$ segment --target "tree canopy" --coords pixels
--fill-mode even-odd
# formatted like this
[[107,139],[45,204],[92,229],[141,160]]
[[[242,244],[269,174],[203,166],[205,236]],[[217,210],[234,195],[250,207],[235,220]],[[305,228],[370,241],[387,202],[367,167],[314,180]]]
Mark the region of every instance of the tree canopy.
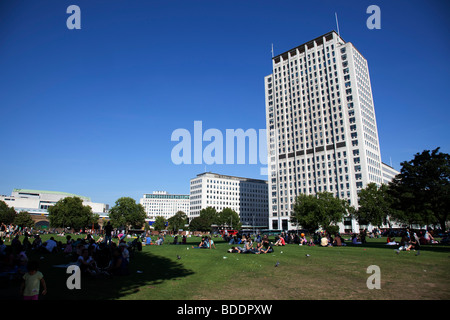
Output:
[[28,228],[33,227],[35,223],[33,219],[31,217],[28,211],[22,211],[18,213],[13,223],[23,228],[28,227]]
[[215,208],[211,207],[208,207],[201,210],[199,216],[192,219],[189,224],[189,230],[194,231],[210,231],[211,229],[211,225],[219,223],[218,222],[218,214]]
[[50,226],[55,227],[68,227],[76,229],[81,229],[89,226],[92,224],[98,222],[99,216],[93,213],[91,207],[83,205],[82,199],[78,197],[66,197],[59,200],[55,205],[48,208],[48,215]]
[[168,221],[169,229],[175,232],[178,232],[178,230],[183,229],[188,219],[187,214],[182,211],[178,211],[175,215],[169,218]]
[[8,224],[13,223],[17,215],[17,214],[14,208],[13,207],[9,207],[4,201],[0,201],[0,223],[2,222],[6,224]]
[[153,225],[153,229],[156,231],[166,230],[166,222],[165,218],[161,216],[157,216]]
[[220,226],[227,226],[234,229],[238,230],[241,229],[242,225],[240,218],[238,213],[230,208],[224,208],[218,215],[218,219],[217,224]]
[[121,197],[115,202],[115,206],[110,209],[109,215],[111,223],[114,228],[124,227],[128,229],[131,228],[141,228],[145,222],[146,215],[144,207],[140,204],[137,204],[135,200],[129,197]]
[[201,210],[199,216],[192,219],[189,225],[189,229],[192,231],[211,231],[211,225],[223,226],[227,226],[239,230],[242,225],[240,219],[239,214],[230,208],[224,208],[221,212],[217,212],[214,207],[208,207]]
[[375,226],[380,226],[390,224],[389,218],[394,217],[394,212],[392,208],[392,199],[388,192],[388,185],[384,184],[380,186],[374,183],[369,183],[366,187],[359,192],[359,207],[356,211],[355,216],[360,225],[371,224]]
[[450,210],[450,155],[448,154],[439,152],[440,147],[434,150],[425,150],[421,153],[417,153],[412,160],[401,162],[402,167],[400,173],[391,183],[389,187],[389,192],[394,200],[393,206],[397,211],[396,218],[408,224],[418,224],[422,225],[435,224],[439,224],[444,231]]
[[291,223],[298,225],[312,232],[313,232],[321,228],[331,233],[337,232],[337,223],[342,221],[344,217],[350,212],[350,206],[346,200],[337,198],[332,194],[328,192],[320,192],[314,195],[308,195],[302,194],[297,197],[294,206],[290,219]]

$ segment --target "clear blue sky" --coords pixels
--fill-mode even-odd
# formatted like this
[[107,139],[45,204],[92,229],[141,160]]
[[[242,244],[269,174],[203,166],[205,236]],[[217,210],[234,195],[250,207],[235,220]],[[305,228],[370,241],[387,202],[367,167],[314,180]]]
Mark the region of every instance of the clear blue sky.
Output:
[[[145,193],[163,189],[171,193],[189,193],[189,180],[205,170],[205,165],[174,165],[171,160],[171,150],[177,144],[170,140],[173,131],[181,127],[193,132],[194,120],[203,121],[203,129],[265,129],[264,77],[271,72],[271,43],[276,55],[336,28],[335,11],[338,15],[341,37],[355,45],[368,60],[379,132],[382,160],[400,170],[401,161],[410,160],[417,152],[438,147],[444,152],[450,153],[449,73],[450,30],[448,1],[349,1],[181,0],[115,0],[103,1],[81,0],[43,0],[37,1],[0,0],[0,109],[1,113],[0,194],[9,195],[13,188],[41,189],[74,193],[91,197],[93,201],[113,204],[120,196],[130,196],[137,200]],[[207,165],[206,170],[225,174],[259,178],[261,165]],[[81,8],[81,30],[68,30],[66,8],[73,3]],[[381,8],[381,30],[368,30],[366,8],[373,3]]]

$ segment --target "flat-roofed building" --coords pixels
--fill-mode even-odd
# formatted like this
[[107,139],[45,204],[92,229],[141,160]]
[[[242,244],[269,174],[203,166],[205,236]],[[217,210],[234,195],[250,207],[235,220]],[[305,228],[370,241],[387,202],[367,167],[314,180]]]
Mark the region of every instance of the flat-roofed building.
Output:
[[207,172],[198,175],[194,178],[190,180],[190,212],[189,219],[191,220],[200,215],[200,211],[208,207],[213,207],[219,212],[226,208],[232,209],[239,215],[242,225],[246,227],[268,227],[268,196],[267,181],[263,180],[232,176]]
[[[369,183],[383,184],[382,165],[374,104],[367,60],[363,56],[352,43],[344,41],[336,32],[332,31],[272,58],[272,73],[265,78],[266,121],[268,149],[269,215],[271,229],[296,229],[290,222],[290,216],[297,196],[301,194],[311,195],[320,192],[330,192],[336,197],[347,200],[353,207],[358,207],[358,192]],[[341,232],[359,232],[359,226],[355,220],[348,217],[339,225]]]
[[401,173],[390,166],[384,163],[382,163],[382,173],[383,179],[382,183],[385,184],[389,184],[395,177],[397,174]]
[[147,219],[151,222],[155,221],[156,217],[161,216],[167,220],[173,216],[179,211],[183,212],[187,215],[189,215],[190,208],[189,195],[177,194],[170,194],[165,191],[154,191],[153,193],[145,194],[143,196],[140,200],[140,204],[144,206],[145,211],[147,215]]
[[13,207],[17,212],[26,211],[32,214],[48,214],[48,208],[56,204],[58,201],[67,197],[79,197],[83,202],[83,204],[91,207],[94,213],[105,216],[108,212],[109,208],[109,204],[99,203],[95,203],[91,201],[91,198],[84,196],[64,192],[26,189],[19,189],[17,188],[12,190],[11,196],[0,196],[0,200],[4,201],[9,207]]

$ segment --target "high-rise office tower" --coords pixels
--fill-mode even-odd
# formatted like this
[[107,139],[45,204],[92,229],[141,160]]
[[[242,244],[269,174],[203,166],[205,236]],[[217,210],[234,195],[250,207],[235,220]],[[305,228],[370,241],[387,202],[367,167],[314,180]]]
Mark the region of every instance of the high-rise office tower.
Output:
[[[348,200],[353,206],[358,207],[358,192],[370,182],[379,184],[383,183],[382,166],[372,92],[367,61],[352,43],[344,41],[336,32],[332,31],[272,58],[272,74],[265,77],[266,116],[268,147],[269,227],[273,229],[293,229],[289,221],[295,198],[300,194],[314,194],[318,192],[331,192],[337,197]],[[340,225],[340,231],[357,232],[360,226],[349,218],[345,218]]]

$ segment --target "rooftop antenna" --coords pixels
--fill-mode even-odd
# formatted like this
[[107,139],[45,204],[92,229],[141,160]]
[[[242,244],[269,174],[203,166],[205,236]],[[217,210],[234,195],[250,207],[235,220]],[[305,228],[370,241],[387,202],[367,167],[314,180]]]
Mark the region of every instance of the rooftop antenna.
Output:
[[340,37],[340,34],[338,20],[337,12],[335,12],[335,14],[337,29],[338,34]]
[[272,42],[271,47],[272,59],[274,57],[273,44]]

